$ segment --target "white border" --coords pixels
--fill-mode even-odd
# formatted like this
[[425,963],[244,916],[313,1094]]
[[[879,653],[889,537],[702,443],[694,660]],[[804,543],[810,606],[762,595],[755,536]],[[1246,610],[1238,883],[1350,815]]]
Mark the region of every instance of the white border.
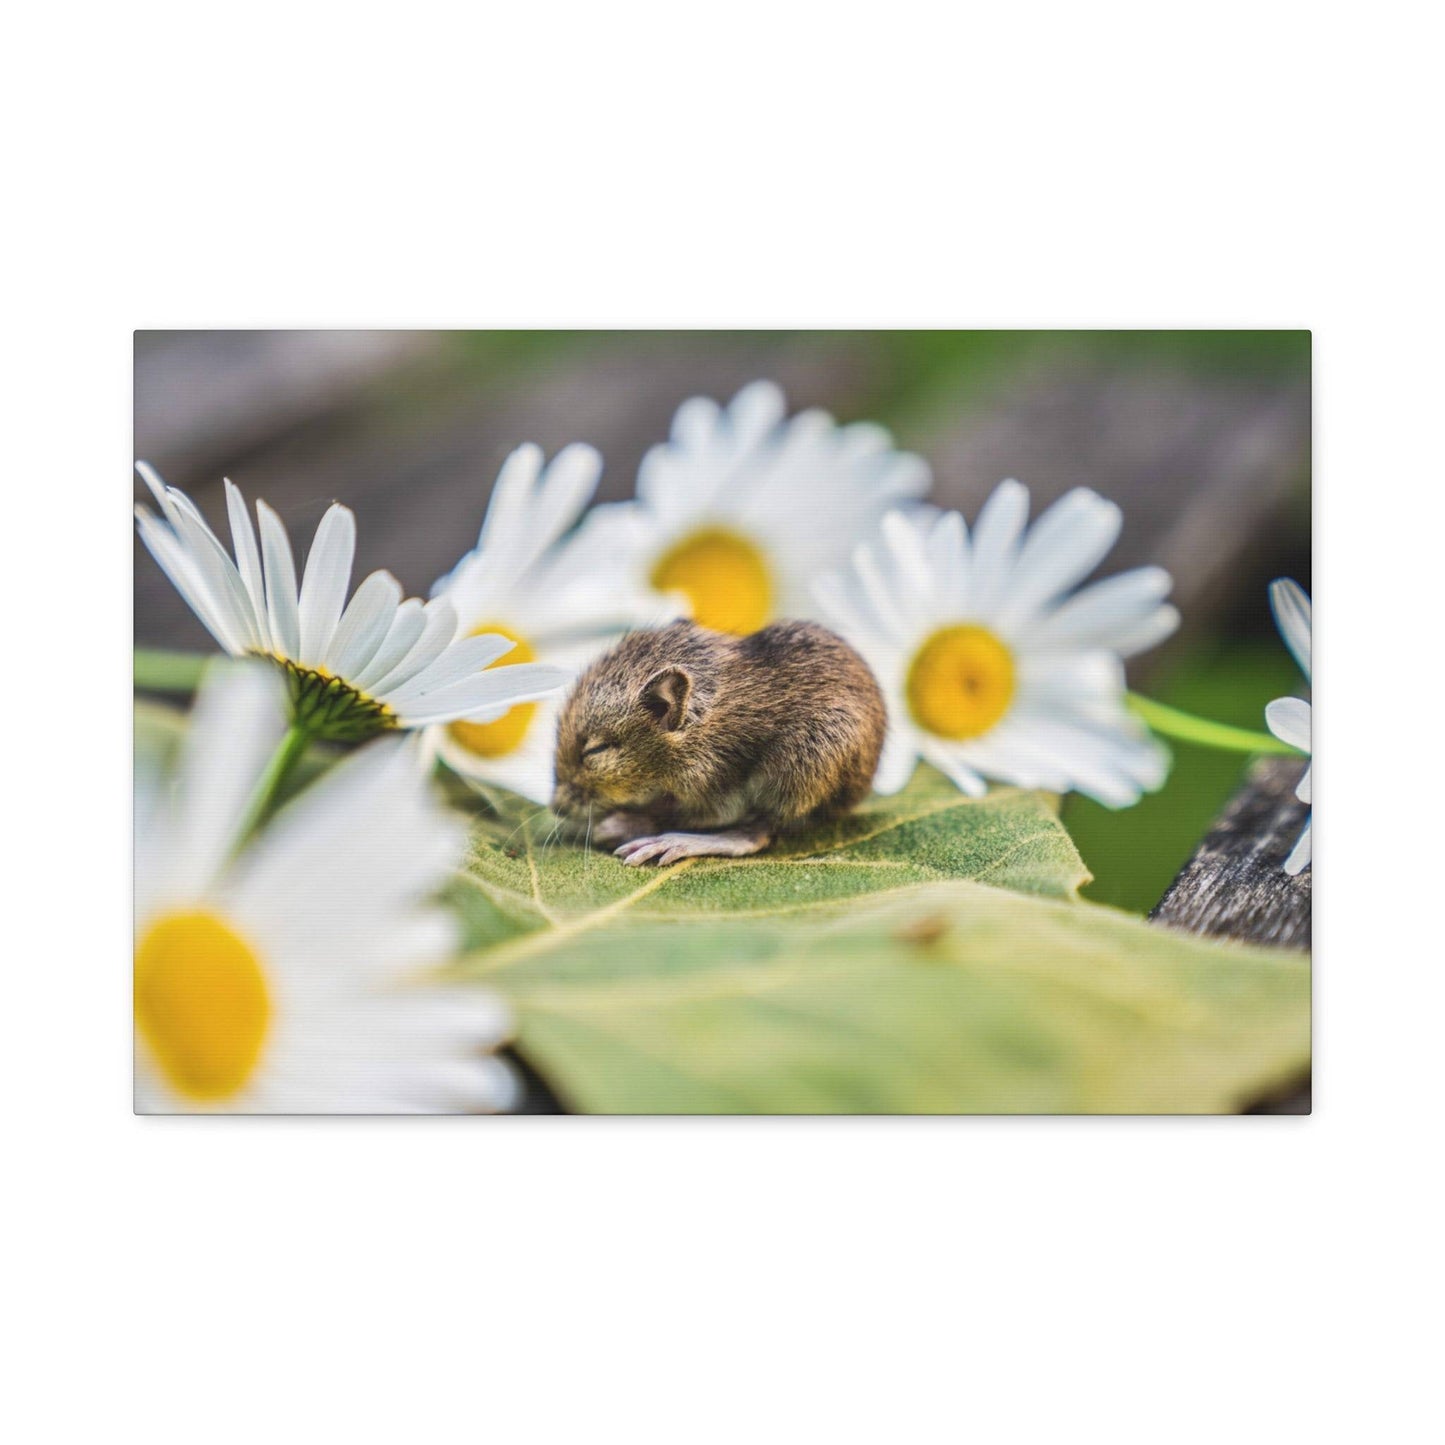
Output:
[[[1417,1436],[1425,1410],[1439,1206],[1434,1075],[1441,1016],[1430,685],[1438,649],[1415,640],[1440,563],[1437,75],[1405,8],[1387,3],[1347,26],[1304,4],[930,7],[537,5],[524,13],[424,4],[393,11],[262,2],[240,13],[164,4],[28,12],[12,25],[11,325],[4,396],[20,451],[9,472],[11,864],[20,927],[7,952],[4,1060],[10,1101],[8,1294],[22,1349],[4,1410],[32,1421],[16,1438],[291,1439],[898,1439],[1196,1441]],[[1284,1120],[861,1122],[156,1123],[130,1117],[125,985],[130,330],[208,325],[1314,325],[1317,371],[1319,808],[1317,1115]]]

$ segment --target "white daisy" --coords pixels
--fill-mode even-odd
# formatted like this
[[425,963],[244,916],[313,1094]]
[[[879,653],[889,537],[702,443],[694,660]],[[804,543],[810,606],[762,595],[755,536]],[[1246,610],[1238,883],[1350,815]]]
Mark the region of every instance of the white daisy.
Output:
[[457,618],[448,601],[403,600],[400,584],[384,570],[369,575],[347,603],[356,534],[354,514],[334,503],[319,523],[298,595],[295,564],[287,534],[276,512],[258,501],[260,544],[238,487],[225,481],[230,525],[237,558],[234,562],[188,496],[164,484],[146,463],[136,466],[162,510],[159,518],[143,506],[136,509],[139,533],[154,558],[221,647],[230,655],[263,655],[284,668],[289,687],[294,721],[318,737],[352,741],[388,728],[411,728],[452,720],[544,696],[569,680],[569,674],[553,665],[529,663],[502,671],[485,671],[513,646],[505,636],[485,635],[456,640]]
[[[547,465],[540,448],[529,444],[516,449],[503,464],[488,505],[476,547],[432,588],[432,597],[452,607],[464,635],[501,635],[515,644],[512,651],[492,665],[502,668],[539,661],[575,675],[627,627],[658,617],[657,595],[617,584],[617,578],[563,540],[595,492],[603,459],[593,448],[578,444],[566,447]],[[499,785],[540,803],[552,795],[554,742],[560,694],[428,728],[428,744],[453,769],[466,777]]]
[[[1311,681],[1312,610],[1310,596],[1293,580],[1281,579],[1270,584],[1270,603],[1281,635],[1304,674],[1307,682]],[[1309,755],[1311,751],[1312,709],[1310,702],[1298,698],[1288,697],[1272,701],[1266,708],[1266,724],[1277,738]],[[1297,875],[1310,865],[1312,856],[1312,817],[1307,819],[1296,845],[1283,866],[1286,874]],[[1311,802],[1312,763],[1306,769],[1296,789],[1296,796],[1307,804]]]
[[1164,601],[1172,579],[1157,566],[1130,571],[1068,594],[1101,562],[1116,540],[1123,520],[1118,507],[1084,488],[1069,492],[1027,528],[1029,494],[1019,482],[1005,481],[984,504],[971,538],[959,513],[926,508],[888,514],[875,541],[858,546],[849,568],[820,582],[816,592],[825,617],[868,659],[886,696],[890,724],[874,787],[886,794],[905,786],[920,756],[946,774],[967,794],[983,795],[985,777],[1025,787],[1084,792],[1111,807],[1125,806],[1164,782],[1168,754],[1127,710],[1122,658],[1158,643],[1178,626],[1178,612]]
[[773,384],[759,381],[743,389],[725,409],[706,398],[691,398],[676,411],[670,441],[648,451],[639,470],[636,500],[595,508],[580,539],[587,557],[620,572],[632,585],[649,587],[676,600],[702,625],[736,633],[752,632],[775,618],[814,615],[811,583],[819,574],[844,564],[854,545],[872,530],[888,507],[923,496],[931,479],[923,459],[896,451],[886,430],[871,424],[838,425],[826,412],[810,409],[787,420],[784,394]]
[[209,669],[176,770],[166,779],[141,769],[137,777],[134,965],[136,1109],[140,1112],[443,1112],[499,1109],[515,1101],[516,1083],[504,1064],[487,1053],[508,1032],[507,1008],[486,989],[425,983],[419,975],[448,961],[457,943],[456,920],[430,900],[464,852],[464,827],[431,798],[407,740],[381,740],[342,762],[282,811],[239,856],[234,856],[254,792],[285,726],[285,692],[273,674],[258,665],[221,663]]

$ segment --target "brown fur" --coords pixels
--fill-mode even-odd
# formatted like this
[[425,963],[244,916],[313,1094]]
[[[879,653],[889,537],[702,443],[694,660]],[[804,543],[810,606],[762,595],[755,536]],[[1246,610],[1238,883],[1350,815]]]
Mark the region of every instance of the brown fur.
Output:
[[814,623],[788,620],[741,638],[711,631],[686,621],[628,635],[583,673],[563,707],[558,731],[554,809],[566,818],[605,820],[599,842],[610,842],[664,828],[724,829],[741,824],[772,836],[844,813],[866,796],[878,763],[887,718],[881,693],[867,665],[843,639]]

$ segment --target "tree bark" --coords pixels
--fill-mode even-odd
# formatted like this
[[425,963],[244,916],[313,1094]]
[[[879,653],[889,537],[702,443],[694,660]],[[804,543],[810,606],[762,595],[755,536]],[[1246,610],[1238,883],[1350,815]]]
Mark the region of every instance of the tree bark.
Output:
[[[1292,878],[1282,870],[1309,813],[1309,808],[1295,797],[1295,788],[1306,764],[1289,758],[1270,758],[1255,764],[1248,778],[1150,915],[1155,922],[1203,935],[1300,950],[1311,948],[1312,868]],[[1307,1078],[1273,1098],[1259,1101],[1249,1112],[1276,1113],[1311,1113],[1311,1087]]]

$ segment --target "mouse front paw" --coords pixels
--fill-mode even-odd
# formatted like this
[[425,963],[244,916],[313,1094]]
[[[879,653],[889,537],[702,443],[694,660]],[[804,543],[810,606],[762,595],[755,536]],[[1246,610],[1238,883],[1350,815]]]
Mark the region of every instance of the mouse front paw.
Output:
[[637,866],[653,861],[664,867],[690,857],[718,856],[723,857],[743,857],[760,851],[768,845],[771,836],[765,832],[741,829],[728,832],[706,833],[670,832],[632,839],[614,851],[629,866]]
[[591,841],[601,847],[612,847],[618,844],[624,844],[655,832],[657,821],[643,814],[624,810],[617,810],[599,819],[591,831]]

